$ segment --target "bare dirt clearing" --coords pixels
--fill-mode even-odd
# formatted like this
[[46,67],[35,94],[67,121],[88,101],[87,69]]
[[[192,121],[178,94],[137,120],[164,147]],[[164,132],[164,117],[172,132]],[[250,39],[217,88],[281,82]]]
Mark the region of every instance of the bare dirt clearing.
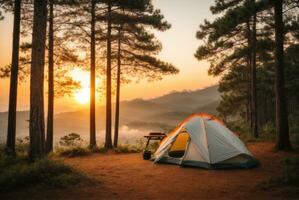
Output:
[[275,178],[281,176],[283,168],[282,159],[290,153],[278,152],[274,152],[272,143],[260,142],[262,143],[252,143],[247,146],[260,161],[262,166],[254,169],[242,170],[208,170],[196,168],[184,168],[175,165],[155,164],[143,160],[141,154],[118,154],[114,153],[102,154],[94,154],[89,156],[66,159],[67,163],[81,170],[90,176],[99,179],[101,183],[89,186],[78,186],[66,189],[54,189],[34,188],[22,190],[14,193],[5,194],[2,199],[133,199],[213,199],[299,199],[299,188],[279,187],[263,190],[259,185],[271,178]]

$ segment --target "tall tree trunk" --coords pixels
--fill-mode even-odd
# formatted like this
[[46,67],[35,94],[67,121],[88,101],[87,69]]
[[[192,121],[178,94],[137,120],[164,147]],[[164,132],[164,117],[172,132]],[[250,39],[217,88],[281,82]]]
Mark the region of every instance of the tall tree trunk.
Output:
[[30,88],[30,121],[29,125],[30,143],[29,158],[33,160],[43,157],[45,154],[45,140],[44,107],[44,73],[45,53],[45,49],[47,18],[47,1],[43,0],[34,0],[34,12],[33,25],[32,46],[31,65]]
[[13,35],[13,39],[12,60],[11,67],[10,86],[9,101],[8,122],[7,137],[7,141],[6,145],[7,153],[15,154],[15,150],[16,128],[16,120],[17,100],[17,96],[18,78],[19,58],[19,54],[20,32],[20,24],[21,18],[20,20],[21,10],[21,0],[15,0],[14,11],[14,16]]
[[92,0],[91,5],[91,47],[90,52],[91,50],[91,56],[90,60],[91,64],[90,69],[90,148],[94,148],[96,145],[96,124],[95,107],[95,78],[96,80],[95,73],[95,50],[96,52],[95,43],[95,21],[96,23],[95,16],[95,11],[96,1],[94,0]]
[[277,149],[282,150],[287,150],[291,148],[291,145],[289,139],[288,113],[287,110],[287,102],[285,92],[284,68],[284,29],[282,8],[283,0],[274,0],[275,16],[275,44],[276,42],[275,49],[275,84],[276,106],[276,121],[277,141],[276,145]]
[[116,147],[117,147],[118,143],[119,127],[119,123],[120,103],[120,88],[121,64],[121,32],[121,28],[119,28],[118,48],[117,69],[117,81],[116,98],[116,102],[115,119],[115,127],[114,141],[113,146]]
[[[248,123],[249,121],[248,125],[250,125],[251,130],[252,128],[252,112],[251,93],[251,57],[251,50],[250,50],[249,50],[247,55],[247,59],[248,77]],[[247,44],[249,48],[250,49],[251,49],[252,44],[251,43],[251,30],[250,23],[250,19],[249,17],[246,23],[247,31]]]
[[[258,130],[257,111],[258,113],[257,106],[257,96],[256,77],[256,40],[257,42],[256,35],[256,12],[255,14],[254,12],[253,21],[251,39],[251,92],[252,114],[252,133],[255,138],[259,137],[258,136]],[[255,0],[252,0],[253,3],[255,3]],[[254,11],[255,12],[255,8]]]
[[108,5],[107,22],[108,26],[107,33],[107,80],[106,99],[106,133],[105,144],[105,148],[109,149],[112,148],[111,126],[112,117],[111,98],[111,31],[112,27],[111,26],[111,5],[110,1],[108,1]]
[[53,127],[54,107],[54,55],[54,32],[53,25],[54,21],[53,0],[49,0],[49,20],[48,47],[48,76],[48,100],[47,127],[46,148],[46,152],[48,153],[52,151],[53,151]]

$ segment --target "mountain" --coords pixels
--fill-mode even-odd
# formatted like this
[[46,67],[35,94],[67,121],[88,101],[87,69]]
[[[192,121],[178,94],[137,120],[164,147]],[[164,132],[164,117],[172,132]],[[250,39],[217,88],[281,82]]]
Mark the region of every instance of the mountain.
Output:
[[[147,124],[150,124],[150,127],[154,122],[157,126],[152,128],[168,129],[174,126],[191,114],[201,112],[207,112],[211,114],[217,114],[216,108],[220,100],[220,96],[218,90],[218,86],[213,86],[201,90],[189,91],[175,92],[159,97],[147,100],[140,99],[126,102],[122,102],[122,110],[121,121],[130,127],[143,128],[141,127]],[[123,113],[133,113],[129,115]]]
[[[204,89],[191,91],[172,92],[169,94],[155,98],[149,99],[136,99],[128,101],[122,101],[120,105],[121,107],[120,124],[122,127],[120,131],[121,138],[124,140],[129,140],[129,137],[133,137],[144,134],[149,131],[166,131],[176,126],[181,121],[189,115],[194,113],[205,112],[212,114],[217,114],[216,108],[220,100],[220,95],[218,91],[218,86],[213,86]],[[55,115],[55,134],[56,140],[63,135],[72,132],[80,133],[83,137],[87,138],[89,130],[89,111],[88,109],[61,113]],[[29,115],[28,111],[17,112],[17,128],[18,136],[21,137],[28,135],[28,121]],[[99,140],[103,140],[104,135],[105,107],[100,105],[97,109],[97,129]],[[7,122],[7,112],[3,113],[0,113],[0,141],[4,141],[6,132]]]
[[[21,135],[22,137],[27,134],[28,134],[29,122],[28,124],[29,116],[29,111],[18,111],[17,114],[17,119],[16,123],[18,135]],[[8,113],[6,112],[0,112],[0,143],[4,141],[5,141],[6,136],[7,126]]]

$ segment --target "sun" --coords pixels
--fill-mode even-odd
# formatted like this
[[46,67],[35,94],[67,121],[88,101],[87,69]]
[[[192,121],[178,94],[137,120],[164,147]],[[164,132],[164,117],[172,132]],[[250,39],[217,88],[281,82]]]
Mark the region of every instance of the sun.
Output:
[[89,88],[83,88],[81,89],[77,92],[76,92],[74,96],[75,96],[76,101],[82,104],[85,104],[89,102],[90,96],[90,92]]
[[[74,79],[72,80],[79,82],[81,86],[81,88],[74,92],[74,98],[78,103],[83,104],[87,104],[90,100],[90,73],[79,68],[75,68],[70,72],[70,76]],[[98,77],[96,79],[96,86],[101,85],[102,83],[102,79]]]
[[89,102],[90,96],[90,88],[89,79],[90,81],[89,73],[78,68],[75,68],[75,69],[71,71],[71,75],[74,80],[80,82],[81,86],[81,88],[74,93],[74,99],[78,102],[82,104],[85,104]]

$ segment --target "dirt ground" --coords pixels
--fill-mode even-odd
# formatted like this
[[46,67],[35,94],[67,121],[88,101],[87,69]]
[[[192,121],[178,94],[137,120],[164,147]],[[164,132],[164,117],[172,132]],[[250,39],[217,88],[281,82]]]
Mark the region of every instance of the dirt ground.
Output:
[[252,153],[258,158],[261,163],[260,167],[252,169],[240,170],[208,170],[196,168],[184,168],[176,165],[154,164],[152,162],[143,160],[141,154],[118,154],[114,153],[102,154],[95,154],[85,157],[81,157],[66,159],[66,162],[81,170],[90,176],[99,179],[100,183],[96,185],[84,186],[78,186],[66,189],[52,189],[34,188],[23,190],[5,195],[2,199],[98,199],[122,199],[126,200],[147,199],[168,199],[172,200],[179,199],[219,199],[223,200],[228,199],[299,199],[299,189],[287,187],[276,187],[269,189],[263,189],[260,185],[269,179],[281,176],[283,168],[282,164],[282,160],[288,153],[274,151],[273,143],[254,143],[247,145]]

